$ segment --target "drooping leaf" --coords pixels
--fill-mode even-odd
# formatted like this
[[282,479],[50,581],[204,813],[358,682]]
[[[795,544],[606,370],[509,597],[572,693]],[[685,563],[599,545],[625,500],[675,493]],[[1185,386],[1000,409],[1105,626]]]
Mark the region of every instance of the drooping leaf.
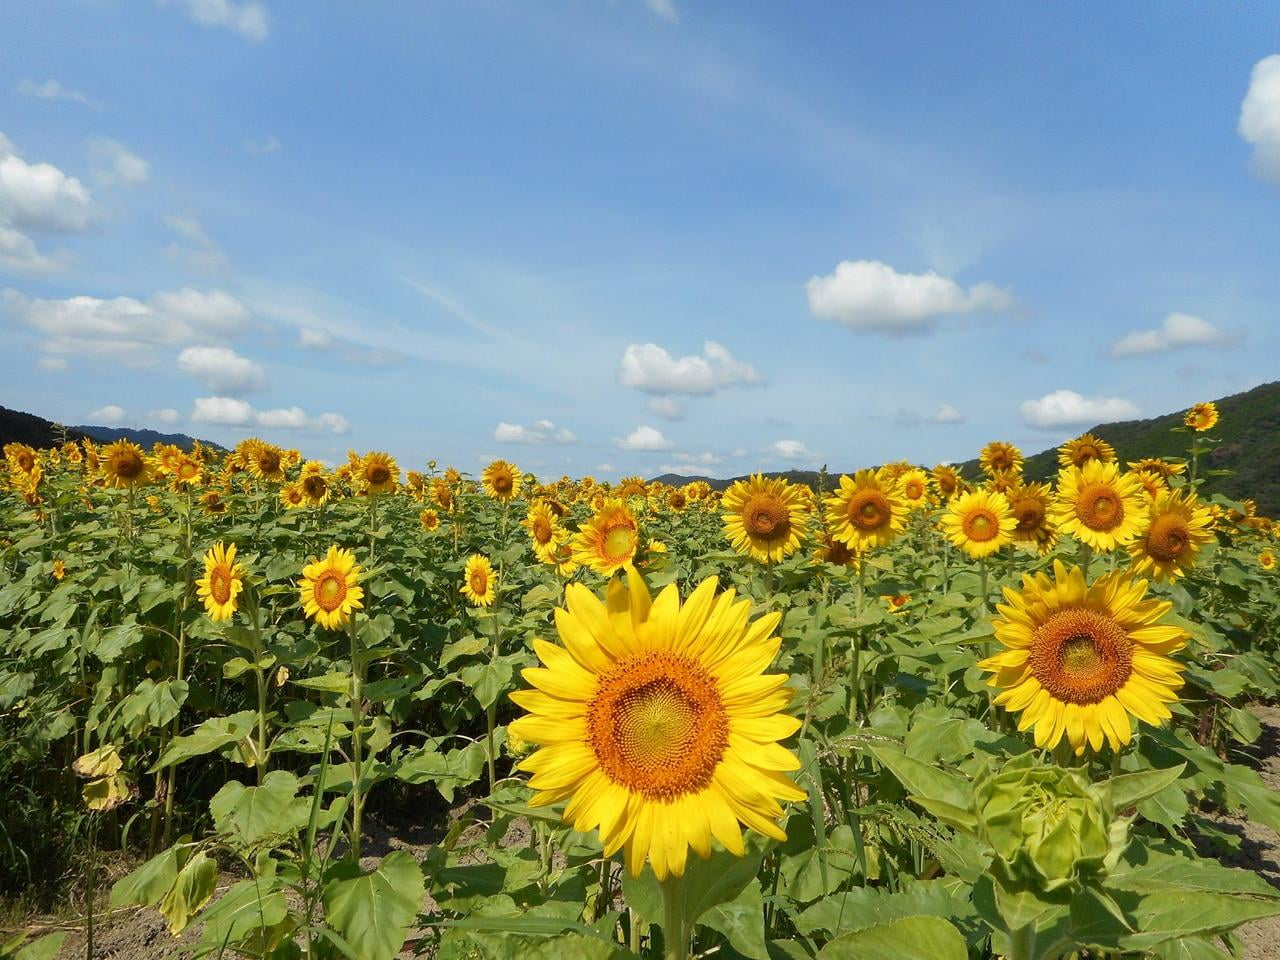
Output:
[[322,894],[327,922],[356,950],[361,960],[393,960],[403,945],[411,925],[422,906],[425,888],[422,872],[414,859],[404,851],[394,851],[371,870],[365,872],[356,863],[346,862],[334,866],[325,882]]

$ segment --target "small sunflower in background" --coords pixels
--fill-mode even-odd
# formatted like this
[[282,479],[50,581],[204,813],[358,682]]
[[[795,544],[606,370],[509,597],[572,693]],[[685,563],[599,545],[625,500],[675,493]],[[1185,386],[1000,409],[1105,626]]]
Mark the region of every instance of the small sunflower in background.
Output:
[[431,508],[424,508],[419,515],[419,524],[422,531],[429,533],[433,533],[440,529],[440,518],[438,512]]
[[1146,494],[1151,500],[1155,500],[1160,494],[1168,489],[1165,479],[1155,471],[1143,469],[1129,472],[1142,486]]
[[464,581],[460,591],[471,604],[480,607],[488,607],[493,605],[496,599],[496,579],[492,565],[488,558],[479,554],[474,554],[467,559],[464,570]]
[[227,506],[220,492],[216,490],[208,490],[201,495],[200,500],[202,506],[206,514],[213,515],[221,515],[226,512]]
[[857,553],[847,544],[829,535],[824,533],[814,549],[813,556],[814,561],[818,563],[829,563],[836,566],[842,566],[856,569],[860,561]]
[[922,469],[912,468],[902,472],[897,479],[899,490],[908,509],[913,511],[922,509],[928,505],[928,476]]
[[908,509],[895,484],[881,471],[867,469],[857,472],[853,477],[841,476],[839,488],[827,498],[825,505],[827,525],[832,537],[845,543],[857,552],[889,545],[904,529]]
[[196,582],[198,596],[202,601],[211,622],[227,621],[238,609],[238,598],[243,589],[244,569],[235,561],[237,549],[235,545],[225,546],[220,540],[208,550],[204,557],[205,575]]
[[1183,474],[1187,468],[1186,462],[1172,462],[1159,458],[1143,458],[1128,463],[1130,470],[1136,472],[1145,471],[1157,474],[1162,480],[1167,481],[1172,477]]
[[1264,550],[1259,554],[1258,561],[1259,565],[1263,570],[1268,571],[1274,570],[1277,566],[1277,555],[1269,548]]
[[1050,518],[1062,533],[1073,536],[1095,550],[1106,551],[1131,543],[1143,533],[1149,514],[1147,498],[1141,483],[1131,474],[1122,474],[1115,463],[1089,461],[1083,468],[1073,467],[1065,469],[1059,473],[1058,493],[1051,507]]
[[521,525],[528,531],[535,556],[542,562],[549,562],[549,557],[554,554],[558,545],[566,539],[568,535],[559,525],[556,515],[548,503],[543,500],[538,500],[531,505]]
[[282,505],[289,510],[298,509],[304,506],[307,500],[306,495],[302,488],[301,483],[284,484],[280,489],[279,498]]
[[300,600],[305,613],[323,627],[335,629],[345,624],[354,611],[363,608],[364,589],[358,585],[362,572],[351,550],[335,546],[330,546],[326,556],[305,566],[300,587]]
[[398,487],[400,470],[395,458],[385,452],[371,451],[361,458],[356,474],[357,481],[361,489],[368,494],[375,495],[394,493]]
[[622,500],[605,500],[573,539],[573,558],[575,562],[607,577],[633,563],[639,543],[638,523],[628,506]]
[[1074,466],[1081,467],[1093,460],[1104,462],[1113,462],[1116,458],[1114,447],[1106,441],[1088,432],[1079,437],[1069,440],[1058,449],[1059,464],[1064,467]]
[[951,543],[974,559],[981,559],[992,555],[1013,542],[1017,522],[1005,494],[978,489],[951,499],[941,520],[942,531]]
[[1172,717],[1168,705],[1177,701],[1184,665],[1168,657],[1186,646],[1189,636],[1179,625],[1161,622],[1173,607],[1170,602],[1146,598],[1148,582],[1123,571],[1109,574],[1088,585],[1081,567],[1068,568],[1055,560],[1052,579],[1046,574],[1024,574],[1020,590],[1006,589],[999,616],[992,621],[995,637],[1006,649],[978,664],[992,674],[987,685],[1002,689],[993,702],[1020,716],[1018,730],[1035,729],[1035,746],[1052,749],[1065,736],[1078,756],[1088,747],[1097,751],[1107,742],[1116,751],[1132,740],[1130,714],[1156,727]]
[[1041,554],[1048,552],[1057,541],[1057,530],[1049,518],[1049,513],[1052,495],[1048,485],[1041,483],[1031,483],[1018,486],[1008,493],[1010,508],[1016,522],[1012,539],[1017,543],[1030,544]]
[[454,495],[452,486],[447,480],[440,478],[435,478],[431,481],[430,496],[440,510],[451,511],[454,505]]
[[57,559],[53,562],[51,574],[53,578],[57,581],[63,580],[66,574],[66,569],[65,562],[61,559]]
[[778,562],[798,550],[807,529],[808,520],[802,499],[796,486],[781,478],[766,479],[758,474],[749,479],[737,481],[725,492],[722,502],[724,532],[734,549],[761,563]]
[[910,602],[912,598],[910,594],[891,594],[887,595],[881,595],[880,599],[885,602],[889,612],[895,615],[904,615],[907,611],[907,606]]
[[778,742],[795,734],[802,722],[784,713],[793,696],[785,673],[764,674],[780,649],[777,612],[749,621],[751,600],[718,590],[716,578],[705,579],[683,603],[674,583],[652,598],[642,577],[634,569],[609,583],[604,603],[582,584],[570,584],[555,620],[563,647],[535,638],[534,650],[543,665],[521,672],[530,687],[509,696],[528,713],[512,722],[508,730],[541,748],[518,766],[531,774],[532,806],[543,807],[566,802],[562,818],[578,832],[598,830],[605,857],[622,850],[629,875],[639,877],[647,861],[659,880],[684,874],[690,848],[703,860],[711,856],[713,838],[736,857],[745,854],[741,825],[780,842],[787,836],[777,823],[786,815],[781,802],[799,802],[807,797],[786,774],[801,768],[796,756]]
[[249,472],[258,480],[276,483],[283,482],[285,478],[284,452],[277,446],[255,439],[246,448]]
[[648,496],[648,487],[642,477],[633,475],[621,478],[617,486],[612,493],[614,497],[626,501],[634,497],[644,498]]
[[504,460],[499,459],[491,462],[482,472],[481,479],[483,490],[488,497],[503,503],[509,502],[519,495],[523,478],[515,466]]
[[945,500],[962,491],[964,487],[964,482],[957,468],[948,464],[938,464],[931,472],[931,478],[941,498]]
[[1210,512],[1188,488],[1175,491],[1165,490],[1150,504],[1149,519],[1145,531],[1128,546],[1133,573],[1159,580],[1174,580],[1192,568],[1202,547],[1212,540],[1213,519]]
[[979,459],[980,465],[983,471],[990,476],[997,471],[1008,471],[1020,476],[1024,460],[1021,450],[1013,444],[1001,441],[991,441],[982,448]]
[[322,506],[330,500],[332,492],[330,483],[324,471],[324,466],[317,461],[309,461],[304,464],[298,483],[309,505],[313,507]]
[[1215,403],[1211,402],[1204,402],[1196,404],[1185,413],[1184,423],[1187,427],[1196,432],[1204,432],[1212,429],[1219,423],[1220,415]]
[[148,484],[154,477],[154,467],[140,446],[130,441],[122,439],[107,445],[101,450],[99,461],[100,472],[107,486],[118,488],[134,488]]
[[175,492],[183,492],[190,491],[201,485],[203,478],[203,466],[200,460],[180,452],[168,471],[171,476],[172,488]]

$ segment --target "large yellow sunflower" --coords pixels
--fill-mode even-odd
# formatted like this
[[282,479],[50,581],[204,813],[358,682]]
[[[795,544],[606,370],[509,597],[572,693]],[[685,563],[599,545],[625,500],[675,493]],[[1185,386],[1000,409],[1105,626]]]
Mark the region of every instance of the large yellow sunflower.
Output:
[[1211,402],[1203,402],[1196,404],[1185,413],[1184,420],[1185,425],[1196,432],[1204,432],[1210,430],[1218,424],[1220,415],[1215,403]]
[[492,565],[488,558],[482,555],[474,554],[467,559],[464,571],[464,580],[461,591],[468,601],[476,606],[485,607],[492,606],[496,599],[496,579]]
[[196,582],[199,597],[203,602],[210,620],[217,622],[228,620],[238,609],[238,597],[243,588],[243,569],[235,560],[237,548],[234,544],[226,547],[218,541],[204,556],[205,574]]
[[1147,582],[1122,572],[1108,574],[1089,586],[1080,567],[1069,569],[1055,560],[1053,580],[1047,574],[1024,575],[1021,590],[1005,589],[1006,604],[998,605],[999,616],[993,620],[995,636],[1006,649],[979,664],[992,673],[988,685],[1003,688],[994,703],[1020,713],[1019,730],[1035,727],[1035,745],[1052,749],[1065,735],[1078,755],[1088,746],[1097,751],[1106,740],[1114,750],[1129,742],[1132,735],[1129,713],[1154,726],[1171,717],[1167,704],[1176,701],[1183,665],[1166,656],[1183,648],[1189,637],[1181,627],[1160,622],[1173,606],[1170,602],[1146,599]]
[[105,446],[100,452],[100,468],[102,476],[107,486],[119,488],[134,488],[149,483],[154,476],[154,468],[150,459],[146,456],[141,447],[128,440],[122,439]]
[[305,566],[300,587],[300,599],[306,615],[314,618],[321,626],[333,629],[342,626],[354,611],[362,608],[363,588],[357,585],[362,572],[351,550],[330,546],[326,556]]
[[736,550],[762,563],[778,562],[798,549],[807,529],[808,520],[798,488],[782,478],[766,479],[759,474],[749,479],[735,482],[725,493],[722,501],[724,532]]
[[1005,494],[980,489],[950,499],[941,521],[943,530],[948,540],[971,557],[978,559],[988,557],[1012,542],[1017,522]]
[[641,576],[631,568],[626,588],[618,578],[610,583],[605,604],[581,584],[570,584],[555,619],[563,647],[534,639],[535,650],[544,667],[523,670],[523,678],[535,689],[518,691],[510,697],[529,713],[509,726],[521,738],[544,746],[519,766],[532,774],[533,806],[567,802],[562,818],[580,832],[598,829],[606,857],[623,849],[628,872],[637,877],[649,861],[658,879],[683,875],[690,847],[702,858],[710,857],[713,837],[734,855],[745,853],[739,823],[780,842],[786,836],[776,822],[785,814],[778,801],[801,801],[805,796],[785,774],[801,767],[794,755],[777,742],[797,732],[801,721],[782,713],[793,698],[784,674],[764,674],[780,648],[777,612],[749,622],[750,600],[738,600],[732,590],[716,595],[717,579],[705,579],[683,604],[674,583],[652,598]]
[[932,469],[931,476],[939,494],[943,499],[947,499],[964,489],[964,482],[958,470],[949,464],[939,464]]
[[1099,460],[1103,462],[1111,462],[1115,460],[1115,449],[1110,443],[1088,432],[1078,437],[1068,441],[1061,446],[1058,452],[1059,464],[1064,467],[1072,466],[1081,467],[1091,460]]
[[518,495],[524,478],[516,467],[504,460],[499,459],[491,462],[484,470],[481,477],[483,489],[487,496],[501,502],[509,502]]
[[30,473],[36,466],[38,459],[37,451],[28,444],[13,442],[4,445],[4,454],[11,467],[25,473]]
[[280,448],[272,444],[259,440],[254,440],[246,449],[249,469],[255,478],[272,482],[281,482],[285,479],[284,464],[284,453]]
[[855,477],[841,476],[840,486],[826,501],[826,520],[832,538],[842,541],[858,552],[887,545],[904,530],[907,508],[898,490],[882,471],[867,469],[856,472]]
[[549,505],[543,499],[533,502],[521,524],[528,531],[535,556],[542,562],[550,563],[560,543],[568,538],[568,532],[558,524],[557,517]]
[[607,577],[633,563],[639,542],[638,523],[625,502],[618,500],[606,500],[591,519],[583,526],[573,540],[573,558],[575,562]]
[[1058,494],[1051,507],[1050,518],[1062,533],[1072,535],[1094,549],[1104,551],[1129,544],[1143,533],[1148,514],[1146,494],[1141,483],[1130,474],[1122,474],[1115,463],[1103,463],[1097,460],[1086,463],[1083,468],[1071,467],[1059,472]]
[[909,510],[919,510],[928,505],[928,475],[922,469],[912,468],[901,473],[897,479],[901,495]]
[[361,488],[368,494],[381,494],[394,493],[398,487],[400,470],[395,458],[385,452],[371,451],[361,458],[356,475]]
[[1015,542],[1031,544],[1042,554],[1051,549],[1057,538],[1057,531],[1048,516],[1051,502],[1050,489],[1043,483],[1031,483],[1018,486],[1008,494],[1011,510],[1016,521],[1013,536]]
[[1023,463],[1023,455],[1020,449],[1014,445],[1003,441],[991,441],[982,448],[980,455],[980,465],[983,471],[989,475],[997,471],[1009,471],[1020,475]]
[[1210,512],[1187,487],[1176,491],[1164,490],[1149,506],[1149,522],[1143,534],[1128,546],[1134,573],[1158,580],[1172,580],[1186,573],[1195,563],[1200,549],[1212,539],[1213,518]]

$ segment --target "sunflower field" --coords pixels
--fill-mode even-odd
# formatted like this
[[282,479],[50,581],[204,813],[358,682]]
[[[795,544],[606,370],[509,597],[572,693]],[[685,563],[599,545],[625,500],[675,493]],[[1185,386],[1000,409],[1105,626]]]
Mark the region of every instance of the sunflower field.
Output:
[[230,451],[69,442],[50,450],[6,446],[0,517],[0,883],[11,901],[51,887],[84,890],[73,928],[0,937],[0,957],[95,956],[94,934],[130,912],[157,911],[186,956],[269,958],[680,958],[961,960],[1120,956],[1218,960],[1241,955],[1235,927],[1280,913],[1280,891],[1257,874],[1221,865],[1230,840],[1211,815],[1231,810],[1280,830],[1280,799],[1245,760],[1262,727],[1246,705],[1280,695],[1275,544],[1272,521],[1216,493],[1199,460],[1212,448],[1218,411],[1200,403],[1185,417],[1186,459],[1126,461],[1089,434],[1063,445],[1056,483],[1024,481],[1020,450],[997,441],[982,449],[980,478],[897,462],[804,486],[758,475],[728,487],[535,478],[500,460],[474,479],[451,469],[404,470],[386,453],[355,454],[337,469],[254,439]]

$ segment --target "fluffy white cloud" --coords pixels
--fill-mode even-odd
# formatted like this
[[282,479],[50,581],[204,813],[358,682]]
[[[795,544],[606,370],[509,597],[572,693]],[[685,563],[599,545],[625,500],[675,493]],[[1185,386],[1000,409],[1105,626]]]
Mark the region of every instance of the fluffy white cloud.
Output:
[[212,272],[216,272],[226,269],[227,259],[219,246],[207,233],[196,219],[174,216],[166,216],[166,221],[169,226],[189,243],[185,244],[174,242],[166,250],[166,254],[172,258],[195,268]]
[[573,443],[575,435],[567,429],[557,427],[553,422],[543,419],[528,425],[520,425],[501,421],[493,432],[493,439],[501,443],[536,445]]
[[193,346],[185,349],[179,354],[178,365],[181,370],[201,384],[223,395],[236,396],[267,388],[267,376],[260,365],[237,354],[231,348],[219,346]]
[[1131,401],[1118,397],[1086,397],[1071,390],[1058,390],[1039,399],[1025,401],[1021,406],[1021,414],[1025,423],[1039,429],[1052,430],[1062,427],[1092,426],[1101,423],[1132,418],[1140,414],[1140,409]]
[[167,3],[175,3],[183,9],[192,20],[201,25],[225,28],[234,32],[253,42],[260,42],[266,39],[269,33],[269,23],[266,8],[256,0],[244,0],[240,2],[233,0],[162,0]]
[[831,275],[811,277],[806,287],[810,311],[816,317],[835,321],[853,330],[898,334],[926,331],[943,315],[1005,311],[1013,305],[1013,298],[1008,292],[990,283],[980,283],[966,290],[953,280],[931,271],[923,274],[900,273],[887,264],[873,260],[841,261]]
[[32,239],[17,230],[0,224],[0,264],[14,269],[35,273],[50,273],[65,269],[67,265],[64,260],[54,257],[49,257],[40,253]]
[[148,419],[167,425],[172,425],[177,423],[181,418],[179,411],[172,408],[164,408],[150,411],[147,413]]
[[55,79],[50,79],[43,82],[36,82],[29,79],[24,79],[18,83],[17,89],[20,94],[37,99],[52,100],[62,100],[80,103],[86,105],[92,105],[93,101],[82,92],[68,88]]
[[1214,345],[1228,342],[1234,338],[1200,317],[1181,313],[1170,313],[1160,328],[1133,332],[1126,335],[1113,346],[1112,355],[1119,356],[1165,352],[1183,347]]
[[39,253],[34,241],[22,231],[29,229],[64,232],[80,231],[88,226],[95,213],[90,191],[76,178],[68,176],[56,167],[46,163],[29,163],[19,156],[15,147],[4,135],[0,133],[0,264],[16,269],[33,272],[51,272],[66,267],[64,260]]
[[646,5],[652,14],[669,23],[675,24],[679,22],[679,12],[675,5],[674,0],[646,0]]
[[7,288],[0,297],[0,304],[45,337],[39,347],[45,353],[64,356],[80,354],[109,357],[134,367],[153,366],[159,359],[157,348],[215,341],[240,330],[248,319],[248,311],[238,300],[222,291],[201,292],[187,288],[176,292],[156,294],[147,303],[128,296],[103,299],[84,295],[61,300],[32,299]]
[[1242,103],[1238,127],[1239,135],[1254,147],[1252,162],[1254,169],[1260,177],[1280,185],[1280,54],[1274,54],[1259,61],[1252,70],[1250,86]]
[[648,409],[655,414],[669,420],[682,420],[686,414],[686,404],[675,395],[651,396],[647,403]]
[[794,462],[807,462],[815,457],[802,441],[791,439],[784,439],[776,442],[769,447],[769,452],[782,459]]
[[938,409],[932,418],[933,422],[940,424],[958,424],[964,422],[964,416],[957,408],[950,404],[943,403]]
[[349,421],[340,414],[328,412],[311,417],[297,406],[260,411],[256,411],[248,402],[230,397],[216,396],[195,399],[191,422],[231,426],[256,426],[271,429],[307,430],[340,434],[349,431]]
[[653,343],[632,344],[627,347],[622,358],[619,371],[620,382],[625,386],[656,395],[674,394],[707,395],[728,386],[760,383],[764,379],[752,365],[735,360],[728,349],[715,341],[705,341],[703,354],[674,358],[663,348]]
[[632,451],[659,451],[669,449],[674,445],[665,438],[661,432],[652,426],[640,425],[624,438],[615,438],[615,442],[619,448]]
[[93,411],[87,416],[93,425],[101,425],[112,426],[122,424],[127,419],[126,411],[118,405],[110,404]]
[[147,162],[114,140],[99,138],[90,141],[90,149],[98,164],[93,171],[95,177],[99,182],[109,185],[119,183],[131,186],[135,186],[146,182],[149,177],[149,166]]
[[326,349],[332,346],[333,340],[330,334],[322,330],[303,327],[298,329],[300,344],[303,348],[312,349]]

